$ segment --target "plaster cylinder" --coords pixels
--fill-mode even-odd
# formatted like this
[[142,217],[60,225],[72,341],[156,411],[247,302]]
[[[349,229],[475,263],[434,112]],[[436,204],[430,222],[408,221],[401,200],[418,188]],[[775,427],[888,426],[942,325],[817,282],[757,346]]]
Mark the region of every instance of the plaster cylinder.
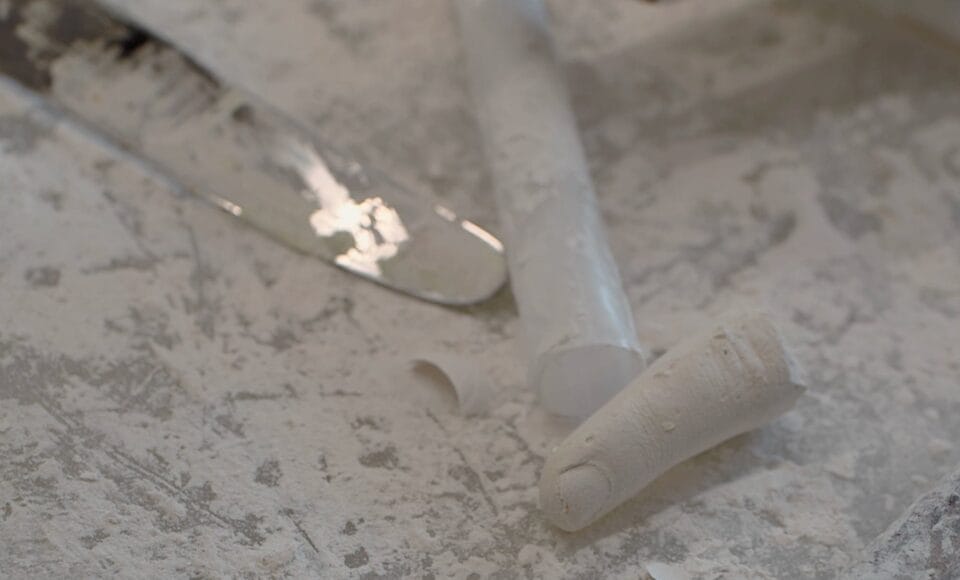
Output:
[[582,419],[598,409],[643,369],[643,358],[630,310],[609,246],[563,79],[556,60],[545,8],[540,0],[457,0],[456,4],[486,158],[491,171],[513,293],[516,297],[530,363],[528,379],[548,411]]

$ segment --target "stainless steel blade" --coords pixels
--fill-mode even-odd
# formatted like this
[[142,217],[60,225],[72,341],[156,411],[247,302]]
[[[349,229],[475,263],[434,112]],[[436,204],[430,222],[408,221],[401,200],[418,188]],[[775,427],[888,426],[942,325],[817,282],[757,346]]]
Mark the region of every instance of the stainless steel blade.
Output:
[[115,16],[88,0],[0,0],[0,72],[55,103],[170,175],[187,188],[285,244],[388,287],[437,303],[460,305],[477,302],[493,294],[505,281],[506,271],[501,243],[483,229],[458,217],[429,196],[415,194],[339,152],[252,95],[226,85],[192,59],[158,37]]

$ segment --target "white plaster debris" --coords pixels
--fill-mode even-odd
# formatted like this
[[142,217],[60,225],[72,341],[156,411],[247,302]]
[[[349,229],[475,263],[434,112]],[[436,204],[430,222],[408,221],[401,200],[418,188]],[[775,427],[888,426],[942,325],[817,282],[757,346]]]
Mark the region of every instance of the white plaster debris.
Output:
[[434,352],[421,355],[414,359],[415,370],[438,373],[444,377],[446,385],[455,391],[459,410],[464,416],[486,415],[494,404],[495,389],[485,369],[477,362],[476,358],[447,352]]
[[[694,578],[834,578],[861,559],[863,549],[917,499],[913,473],[937,480],[959,462],[960,419],[956,364],[960,357],[960,230],[955,221],[960,88],[954,56],[858,15],[850,19],[800,3],[747,2],[718,16],[699,0],[652,4],[619,0],[552,0],[558,40],[596,189],[642,342],[658,355],[740,299],[787,313],[785,329],[811,374],[810,388],[794,409],[767,427],[734,439],[675,467],[596,525],[572,535],[547,525],[536,505],[538,476],[548,449],[562,439],[525,388],[518,325],[508,294],[469,310],[446,310],[399,296],[280,247],[147,174],[123,155],[99,146],[0,86],[0,488],[0,569],[14,577],[231,577],[543,577],[635,579],[648,561],[668,564]],[[454,12],[447,0],[277,0],[268,11],[256,0],[114,0],[196,53],[206,62],[414,188],[433,190],[482,226],[497,224],[466,86]],[[498,391],[489,417],[463,418],[408,369],[412,339],[421,351],[477,353]],[[658,24],[704,8],[702,27]],[[852,481],[824,471],[824,463],[847,454],[838,472],[853,464]],[[797,65],[777,74],[785,57]],[[720,76],[725,97],[712,93]]]
[[669,564],[655,562],[645,564],[649,577],[653,580],[690,580],[690,576],[686,574],[683,570],[676,566]]

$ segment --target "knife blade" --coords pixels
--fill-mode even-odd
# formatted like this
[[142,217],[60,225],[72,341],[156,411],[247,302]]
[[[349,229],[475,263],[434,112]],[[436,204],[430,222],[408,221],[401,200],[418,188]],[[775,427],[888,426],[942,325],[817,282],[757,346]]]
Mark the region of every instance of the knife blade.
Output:
[[0,0],[0,73],[50,101],[176,180],[179,184],[293,249],[322,259],[369,280],[425,300],[448,305],[467,305],[488,298],[505,282],[506,270],[501,242],[480,227],[460,217],[428,195],[414,193],[340,151],[254,95],[227,84],[195,60],[155,34],[88,0]]

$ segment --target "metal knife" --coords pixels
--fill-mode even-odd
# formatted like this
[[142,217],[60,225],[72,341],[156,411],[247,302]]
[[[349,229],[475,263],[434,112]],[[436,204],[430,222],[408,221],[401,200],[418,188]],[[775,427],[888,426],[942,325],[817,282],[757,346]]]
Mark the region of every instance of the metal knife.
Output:
[[211,72],[161,38],[113,14],[90,0],[0,0],[0,73],[39,94],[177,180],[183,186],[296,250],[324,259],[362,277],[425,300],[454,306],[479,302],[494,293],[507,279],[501,242],[480,227],[458,217],[429,196],[414,193],[338,151],[253,95],[227,86]]

